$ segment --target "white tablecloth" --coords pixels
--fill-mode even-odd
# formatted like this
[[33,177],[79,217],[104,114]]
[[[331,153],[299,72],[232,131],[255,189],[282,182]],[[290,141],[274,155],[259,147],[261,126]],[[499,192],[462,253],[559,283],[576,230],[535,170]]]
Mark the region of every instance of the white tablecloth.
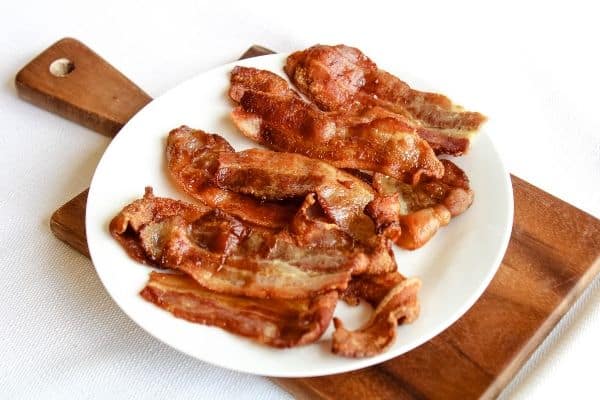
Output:
[[[0,136],[0,264],[2,268],[0,312],[0,398],[250,398],[254,399],[285,398],[289,395],[265,378],[226,371],[188,357],[151,338],[124,315],[107,295],[89,260],[54,238],[47,225],[52,211],[86,187],[109,139],[21,101],[16,96],[13,80],[18,69],[58,38],[72,36],[81,39],[154,97],[193,75],[238,57],[253,42],[283,52],[318,43],[346,43],[360,47],[383,67],[399,62],[466,106],[476,108],[491,116],[497,145],[510,171],[596,216],[600,216],[600,118],[597,109],[600,90],[597,11],[571,3],[510,6],[506,3],[461,5],[456,2],[396,4],[374,2],[279,2],[275,5],[220,0],[203,6],[194,2],[101,1],[94,4],[56,0],[39,3],[21,0],[0,2],[0,122],[2,129]],[[600,285],[597,279],[502,394],[504,398],[580,398],[597,392],[596,366],[600,355]]]

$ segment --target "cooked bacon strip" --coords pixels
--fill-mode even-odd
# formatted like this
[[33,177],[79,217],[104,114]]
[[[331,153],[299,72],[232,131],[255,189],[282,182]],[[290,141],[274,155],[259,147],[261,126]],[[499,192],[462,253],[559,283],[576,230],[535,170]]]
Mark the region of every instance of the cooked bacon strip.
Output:
[[327,216],[346,232],[357,240],[356,246],[369,257],[370,262],[362,267],[354,267],[353,274],[386,272],[397,269],[388,243],[383,237],[375,235],[375,227],[372,221],[364,212],[365,207],[374,197],[371,187],[361,180],[326,163],[296,154],[275,152],[258,149],[252,149],[241,152],[221,154],[215,180],[220,187],[233,191],[251,195],[261,199],[272,200],[306,196],[310,193],[315,193],[318,202]]
[[[178,270],[188,274],[202,286],[215,292],[263,298],[301,298],[335,289],[344,290],[354,268],[364,268],[365,256],[353,250],[351,238],[341,241],[335,246],[330,246],[331,233],[324,229],[322,238],[318,233],[323,224],[317,221],[311,226],[311,221],[303,217],[304,229],[312,232],[312,236],[303,240],[301,244],[286,230],[277,232],[256,226],[248,225],[218,209],[197,206],[174,200],[154,197],[151,190],[147,189],[145,196],[127,206],[113,220],[110,225],[111,234],[121,243],[132,257],[160,267]],[[327,228],[330,232],[333,228],[328,224]],[[304,206],[300,212],[306,213]]]
[[236,102],[239,102],[246,90],[251,90],[276,94],[281,95],[286,95],[299,96],[296,92],[291,89],[287,81],[276,74],[266,70],[260,70],[255,68],[236,66],[231,73],[231,79],[229,93],[230,98]]
[[335,331],[333,335],[332,346],[332,353],[348,357],[370,357],[381,353],[392,345],[396,338],[398,323],[410,323],[418,317],[420,307],[417,296],[421,283],[417,278],[411,278],[402,281],[387,293],[385,297],[381,300],[370,319],[363,327],[356,331],[348,331],[344,326],[341,320],[334,318]]
[[153,220],[160,221],[178,216],[186,220],[197,220],[212,210],[210,208],[202,205],[193,205],[164,198],[154,197],[152,187],[146,187],[143,199],[137,200],[127,206],[110,222],[109,229],[112,235],[122,246],[127,251],[128,255],[137,261],[146,264],[160,267],[160,264],[147,256],[139,238],[139,233],[145,226],[148,222]]
[[412,128],[394,118],[377,119],[369,122],[350,126],[336,124],[336,118],[320,111],[313,106],[294,96],[283,96],[270,93],[247,90],[240,100],[240,105],[232,113],[233,121],[243,134],[253,140],[271,149],[278,151],[298,153],[313,158],[324,160],[339,168],[358,169],[379,172],[407,181],[417,181],[421,175],[442,177],[443,169],[427,142],[419,137]]
[[372,107],[381,107],[393,113],[398,118],[414,127],[422,138],[428,141],[437,154],[447,154],[460,155],[467,151],[470,138],[486,119],[481,113],[465,111],[459,106],[453,104],[449,98],[440,94],[417,91],[393,75],[380,69],[358,49],[342,45],[333,46],[317,45],[302,51],[295,52],[288,57],[284,70],[297,87],[324,111],[339,111],[353,114]]
[[456,156],[460,156],[464,154],[468,151],[470,144],[470,139],[471,133],[466,133],[463,135],[454,135],[449,132],[431,128],[425,128],[416,126],[416,130],[420,137],[427,141],[436,154],[447,154]]
[[309,298],[292,300],[270,299],[257,299],[231,296],[206,290],[186,275],[151,272],[149,281],[140,294],[143,298],[172,313],[177,317],[198,323],[219,327],[233,333],[248,337],[263,344],[283,348],[311,343],[319,339],[330,323],[337,300],[337,293],[332,291]]
[[[232,112],[232,118],[242,133],[254,140],[274,150],[300,153],[310,157],[323,159],[339,167],[378,171],[403,179],[423,173],[434,176],[441,176],[442,172],[438,162],[427,145],[415,135],[415,128],[405,123],[384,121],[378,122],[372,117],[361,121],[348,119],[338,113],[324,113],[314,106],[303,101],[297,93],[290,88],[285,80],[272,72],[237,66],[231,73],[230,97],[242,106]],[[395,114],[386,111],[388,120],[397,119]],[[397,134],[398,138],[390,138],[390,133]]]
[[305,246],[311,244],[326,248],[338,246],[344,248],[350,248],[355,245],[354,240],[350,235],[341,230],[337,224],[332,222],[317,203],[315,193],[307,195],[299,210],[296,214],[288,227],[288,229],[293,236],[299,246]]
[[[375,273],[392,271],[397,268],[387,239],[376,234],[373,222],[364,212],[364,208],[373,198],[373,191],[370,186],[353,176],[337,169],[324,162],[307,158],[297,154],[283,153],[255,149],[236,153],[232,151],[215,151],[213,143],[220,143],[221,148],[229,145],[222,137],[187,128],[172,131],[169,136],[168,147],[170,152],[186,156],[170,156],[179,160],[205,160],[210,153],[210,162],[195,162],[193,166],[169,165],[172,174],[177,176],[182,187],[195,187],[209,182],[222,192],[237,196],[259,204],[280,205],[269,201],[292,198],[303,198],[310,193],[315,193],[319,203],[327,215],[356,240],[355,247],[366,254],[370,261],[367,265],[357,266],[352,273]],[[246,208],[227,211],[247,221],[266,226],[268,221],[255,221],[247,216]],[[286,219],[272,225],[280,227],[287,225],[292,217],[278,209],[276,215],[285,215]]]
[[222,153],[219,157],[215,181],[219,187],[265,200],[278,200],[292,198],[303,198],[310,193],[315,193],[318,201],[327,215],[341,227],[348,230],[356,219],[361,217],[366,206],[374,197],[373,189],[361,180],[324,162],[306,157],[298,154],[282,153],[259,149],[252,149],[235,153]]
[[466,132],[476,131],[487,118],[478,112],[464,111],[462,107],[453,104],[449,98],[440,94],[417,91],[413,89],[407,84],[388,72],[379,69],[363,89],[364,93],[369,94],[382,101],[380,104],[398,114],[403,114],[406,110],[415,121],[419,121],[424,126],[433,128],[455,130]]
[[474,194],[470,187],[468,177],[461,169],[449,160],[442,160],[445,170],[444,176],[440,180],[425,178],[415,185],[409,185],[389,177],[376,173],[373,178],[373,186],[379,195],[367,208],[367,212],[377,223],[378,231],[383,232],[401,247],[408,249],[415,249],[422,246],[443,226],[447,225],[452,217],[458,216],[472,204]]
[[421,138],[427,141],[436,154],[442,154],[461,155],[468,150],[470,142],[468,135],[457,136],[449,133],[449,131],[430,127],[424,127],[414,122],[411,118],[399,113],[395,113],[379,105],[372,105],[378,103],[370,99],[366,99],[365,105],[357,102],[353,103],[350,110],[343,110],[330,113],[336,120],[340,124],[344,124],[350,126],[358,124],[365,124],[377,119],[388,118],[396,119],[400,123],[404,125],[406,130],[415,130]]
[[360,299],[367,301],[372,307],[376,307],[393,288],[406,279],[404,276],[397,271],[379,274],[365,274],[352,277],[346,290],[342,293],[341,298],[351,305],[357,305]]
[[327,111],[335,111],[349,107],[360,90],[365,86],[371,75],[377,71],[377,66],[358,49],[344,45],[332,46],[317,45],[302,51],[297,51],[288,56],[284,70],[292,82],[321,109]]
[[210,134],[184,126],[172,130],[169,134],[167,142],[167,157],[169,173],[178,186],[192,196],[210,207],[217,207],[248,222],[266,227],[277,228],[284,227],[292,218],[297,208],[293,205],[277,203],[261,202],[251,197],[218,188],[213,184],[212,179],[216,170],[219,155],[223,153],[231,153],[235,151],[227,141],[218,135]]

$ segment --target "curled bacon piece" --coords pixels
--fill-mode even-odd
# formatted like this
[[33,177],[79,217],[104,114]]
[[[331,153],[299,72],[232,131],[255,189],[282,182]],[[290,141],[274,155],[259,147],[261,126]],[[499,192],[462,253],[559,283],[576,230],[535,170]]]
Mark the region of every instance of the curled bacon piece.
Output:
[[397,118],[415,128],[421,137],[428,141],[437,154],[461,155],[468,150],[469,139],[486,119],[481,113],[465,111],[461,107],[454,104],[445,95],[418,91],[388,72],[382,70],[358,49],[343,45],[331,46],[317,45],[305,50],[296,52],[289,56],[284,70],[299,90],[312,100],[323,110],[354,114],[363,112],[373,107],[379,107],[389,111]]
[[[298,153],[313,158],[324,160],[339,168],[349,168],[380,172],[402,180],[417,181],[420,175],[442,177],[443,169],[429,145],[415,133],[415,129],[394,117],[380,118],[355,122],[337,114],[325,113],[313,105],[305,102],[291,90],[262,91],[265,87],[263,81],[267,78],[280,83],[270,86],[278,86],[286,82],[275,74],[236,67],[231,76],[233,97],[241,105],[232,112],[233,121],[244,135],[269,148],[278,151]],[[243,84],[245,88],[241,89],[239,74],[244,74]],[[255,73],[258,83],[253,82],[250,78]]]
[[404,276],[397,271],[379,274],[365,274],[352,277],[346,290],[342,293],[341,298],[351,305],[357,305],[360,299],[367,301],[372,307],[376,307],[389,292],[393,288],[406,279]]
[[307,213],[311,203],[301,208],[292,229],[297,232],[305,232],[306,236],[298,241],[288,230],[276,231],[246,224],[218,209],[194,205],[170,199],[154,197],[151,189],[147,189],[145,196],[127,206],[111,221],[110,232],[125,248],[133,258],[157,266],[185,272],[202,286],[215,292],[263,298],[301,298],[335,289],[344,290],[354,268],[364,268],[365,256],[353,249],[353,242],[334,225],[310,220]]
[[370,319],[363,327],[356,331],[348,331],[344,326],[341,320],[334,318],[335,331],[333,335],[332,348],[332,353],[348,357],[370,357],[381,353],[392,345],[396,338],[398,323],[410,323],[418,317],[419,311],[419,304],[417,296],[421,283],[417,278],[404,279],[391,289],[378,304]]
[[193,205],[164,198],[154,197],[153,192],[151,187],[146,187],[143,199],[137,200],[127,206],[115,217],[110,221],[109,230],[111,234],[121,245],[125,249],[129,256],[139,262],[153,266],[160,267],[160,263],[158,263],[146,254],[144,246],[140,240],[139,233],[152,220],[160,221],[176,217],[182,218],[185,220],[196,220],[207,214],[212,209],[201,205]]
[[174,181],[187,193],[210,207],[217,207],[228,213],[254,224],[272,228],[282,228],[292,219],[297,207],[293,205],[287,204],[259,201],[251,197],[218,188],[212,180],[217,167],[219,155],[225,153],[233,153],[234,150],[227,141],[220,136],[193,129],[186,126],[182,126],[172,130],[169,134],[167,142],[167,159],[169,172]]
[[468,177],[461,169],[449,160],[442,160],[445,170],[444,176],[440,179],[431,179],[425,178],[415,185],[409,185],[389,177],[379,174],[373,175],[373,186],[379,195],[366,209],[367,213],[377,222],[378,230],[390,238],[401,247],[408,249],[415,249],[422,246],[443,226],[447,225],[452,217],[459,215],[467,209],[472,203],[474,195],[470,187]]
[[321,337],[331,320],[338,296],[335,290],[312,297],[293,300],[271,299],[261,299],[231,296],[206,290],[191,278],[184,275],[152,272],[146,287],[140,292],[143,298],[172,313],[177,317],[198,323],[220,327],[230,332],[248,337],[261,343],[282,348],[312,343]]

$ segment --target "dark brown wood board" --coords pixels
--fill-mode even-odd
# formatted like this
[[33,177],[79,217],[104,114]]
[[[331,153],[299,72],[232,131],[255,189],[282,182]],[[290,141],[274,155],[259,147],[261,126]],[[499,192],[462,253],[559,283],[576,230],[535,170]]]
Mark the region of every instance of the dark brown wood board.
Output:
[[[437,337],[406,354],[375,366],[353,372],[314,378],[273,379],[299,399],[375,399],[379,398],[402,399],[454,399],[495,398],[600,270],[600,221],[512,175],[515,206],[514,224],[508,249],[495,277],[483,295],[465,315]],[[17,75],[17,87],[20,95],[33,103],[105,134],[113,134],[151,98],[85,46],[73,39],[63,39],[42,53]],[[51,219],[51,227],[56,236],[88,256],[84,224],[87,189],[57,210]],[[67,75],[59,78],[47,73],[50,62],[62,57],[72,59],[75,68]],[[266,49],[254,45],[244,54],[244,58],[271,53]],[[130,107],[120,108],[118,99],[131,99]],[[68,90],[60,88],[70,79],[79,79]],[[108,87],[99,90],[98,85],[109,81]],[[95,95],[104,96],[102,101],[94,101]]]

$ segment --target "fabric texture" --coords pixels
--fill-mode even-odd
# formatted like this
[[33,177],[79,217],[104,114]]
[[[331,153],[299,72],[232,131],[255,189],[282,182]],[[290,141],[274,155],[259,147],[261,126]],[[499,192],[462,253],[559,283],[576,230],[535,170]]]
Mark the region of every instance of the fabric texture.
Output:
[[[0,125],[0,265],[2,269],[0,312],[0,397],[14,399],[109,398],[113,399],[190,398],[282,399],[290,395],[265,378],[228,371],[188,357],[154,339],[124,315],[104,290],[90,261],[52,236],[48,220],[56,208],[87,187],[109,139],[17,99],[13,82],[16,71],[53,42],[68,35],[80,39],[153,96],[205,70],[236,59],[252,42],[280,51],[290,51],[318,43],[344,43],[360,47],[380,65],[392,69],[397,62],[460,103],[490,115],[489,130],[497,134],[492,138],[511,172],[598,217],[600,213],[600,115],[596,110],[600,64],[595,43],[600,34],[593,10],[565,1],[565,8],[545,3],[541,13],[537,6],[520,3],[516,8],[506,2],[462,4],[458,2],[417,3],[363,2],[267,3],[219,1],[205,4],[198,2],[125,2],[109,0],[93,4],[67,1],[37,2],[0,2]],[[574,308],[563,319],[504,392],[502,399],[585,398],[596,392],[595,366],[600,356],[600,282],[597,278]]]

